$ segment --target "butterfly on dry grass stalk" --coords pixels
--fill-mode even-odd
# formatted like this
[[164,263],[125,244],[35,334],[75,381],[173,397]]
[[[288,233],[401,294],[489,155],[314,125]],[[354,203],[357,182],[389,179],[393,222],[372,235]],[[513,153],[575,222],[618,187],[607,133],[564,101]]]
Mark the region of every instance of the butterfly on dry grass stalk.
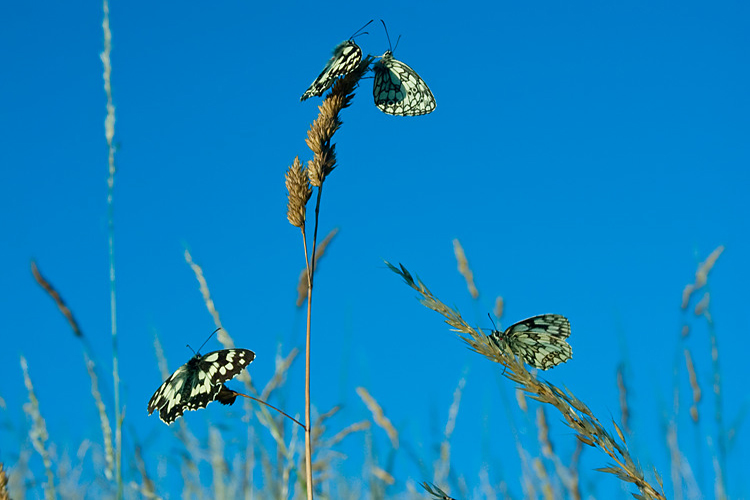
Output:
[[373,86],[373,96],[375,104],[383,113],[400,116],[416,116],[430,113],[436,109],[436,101],[430,89],[421,77],[408,65],[394,58],[389,36],[386,27],[386,32],[389,42],[389,48],[373,66],[374,77]]
[[545,370],[572,359],[572,348],[565,339],[569,337],[571,332],[569,320],[563,316],[555,314],[544,314],[525,319],[510,326],[502,332],[496,329],[489,335],[490,340],[501,349],[507,348],[526,363],[536,368]]
[[362,58],[362,49],[352,40],[357,36],[361,34],[368,34],[361,31],[374,21],[370,20],[369,22],[352,35],[349,39],[342,42],[334,48],[333,54],[319,75],[302,95],[300,99],[302,101],[314,96],[321,96],[325,91],[331,87],[337,78],[345,76],[355,69],[359,64]]
[[[210,402],[216,400],[225,405],[233,404],[238,394],[223,384],[239,374],[255,357],[254,352],[246,349],[224,349],[201,355],[199,351],[185,364],[179,368],[155,391],[148,404],[148,414],[151,415],[155,410],[159,410],[160,419],[168,425],[175,421],[186,410],[195,410],[206,407]],[[217,329],[209,337],[216,333]]]

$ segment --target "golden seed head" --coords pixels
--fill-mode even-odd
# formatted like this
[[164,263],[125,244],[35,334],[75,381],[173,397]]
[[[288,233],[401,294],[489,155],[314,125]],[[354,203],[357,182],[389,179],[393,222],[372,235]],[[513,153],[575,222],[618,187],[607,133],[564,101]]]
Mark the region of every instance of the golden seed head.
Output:
[[294,161],[285,174],[285,182],[288,192],[288,202],[287,217],[290,223],[297,227],[303,228],[305,223],[306,211],[306,205],[312,194],[312,189],[309,184],[307,175],[298,157],[295,157]]

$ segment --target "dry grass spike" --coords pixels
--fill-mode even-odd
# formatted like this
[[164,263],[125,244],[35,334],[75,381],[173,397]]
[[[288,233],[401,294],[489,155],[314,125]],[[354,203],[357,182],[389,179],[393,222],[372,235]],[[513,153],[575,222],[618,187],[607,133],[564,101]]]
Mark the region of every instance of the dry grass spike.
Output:
[[463,276],[467,284],[468,291],[474,300],[479,298],[479,292],[474,282],[473,273],[469,266],[469,264],[464,251],[458,239],[454,239],[453,242],[454,252],[457,263],[459,273]]
[[490,360],[504,365],[503,375],[515,383],[539,403],[551,405],[559,411],[565,424],[576,432],[576,437],[582,442],[603,451],[615,463],[597,470],[614,475],[625,482],[634,484],[639,490],[641,499],[650,499],[665,500],[665,496],[647,481],[641,468],[631,456],[622,437],[619,442],[609,433],[585,404],[579,400],[568,390],[561,389],[549,382],[541,381],[507,350],[500,349],[488,336],[470,326],[457,311],[448,307],[433,294],[419,278],[415,278],[403,265],[395,266],[386,261],[386,265],[403,279],[405,283],[421,295],[420,302],[425,306],[443,315],[449,325],[459,333],[459,337],[474,351]]
[[398,433],[390,420],[386,417],[382,408],[374,398],[369,393],[364,387],[357,387],[356,392],[360,397],[372,414],[375,422],[378,426],[385,430],[389,438],[394,449],[398,449],[399,443]]
[[312,194],[312,190],[308,180],[307,174],[298,157],[295,157],[293,163],[288,169],[285,175],[285,182],[288,193],[287,218],[291,224],[304,230],[306,217],[306,206]]
[[65,303],[61,296],[51,284],[44,277],[39,270],[35,262],[32,259],[31,264],[31,270],[34,277],[37,282],[48,294],[55,302],[60,311],[65,317],[69,324],[74,334],[78,337],[82,337],[83,334],[71,311]]

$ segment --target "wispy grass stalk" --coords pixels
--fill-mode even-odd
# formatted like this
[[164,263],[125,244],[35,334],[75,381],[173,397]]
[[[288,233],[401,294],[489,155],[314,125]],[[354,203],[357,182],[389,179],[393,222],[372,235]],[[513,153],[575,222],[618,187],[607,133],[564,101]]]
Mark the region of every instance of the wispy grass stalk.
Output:
[[[499,320],[501,320],[504,312],[504,300],[502,296],[498,296],[495,301],[493,312],[494,316]],[[499,322],[498,325],[499,327]]]
[[120,394],[119,363],[116,311],[116,289],[114,243],[114,180],[116,171],[115,162],[115,156],[116,148],[114,144],[115,124],[115,107],[113,103],[111,81],[112,68],[111,63],[112,34],[110,29],[108,0],[103,0],[103,21],[104,49],[100,56],[103,66],[104,89],[107,99],[105,125],[105,135],[108,147],[108,184],[107,204],[110,297],[110,308],[113,357],[113,372],[115,419],[115,474],[118,499],[123,499],[122,455],[122,430],[123,420],[121,411]]
[[32,274],[37,282],[54,301],[67,321],[75,337],[82,342],[85,365],[91,381],[91,389],[100,419],[103,439],[105,463],[104,473],[107,480],[112,480],[115,467],[115,455],[112,436],[112,429],[98,385],[98,376],[95,364],[91,358],[89,344],[79,324],[76,320],[73,313],[63,299],[59,291],[43,276],[36,263],[32,260],[31,265]]
[[209,459],[213,476],[212,478],[213,490],[213,494],[214,498],[219,499],[227,498],[226,493],[226,484],[225,477],[226,465],[224,455],[224,449],[223,442],[219,430],[213,426],[209,426]]
[[54,473],[52,467],[52,461],[49,449],[49,436],[46,427],[46,423],[40,412],[39,404],[28,370],[28,365],[25,357],[21,356],[20,362],[23,373],[25,385],[29,395],[29,402],[24,405],[24,410],[31,419],[31,429],[29,433],[33,447],[42,459],[46,475],[47,480],[44,486],[45,500],[52,500],[56,498],[56,491],[54,481]]
[[[368,69],[373,59],[369,54],[354,70],[336,82],[319,107],[319,115],[311,125],[307,135],[306,143],[314,155],[305,168],[297,157],[287,172],[285,181],[288,192],[288,204],[287,217],[290,223],[301,230],[308,285],[307,290],[306,344],[305,359],[305,472],[307,495],[308,500],[312,500],[314,495],[311,423],[311,382],[310,378],[312,294],[314,283],[320,206],[324,181],[336,166],[336,157],[335,146],[332,142],[333,136],[343,123],[339,115],[342,110],[350,105],[359,81]],[[312,194],[312,186],[317,188],[312,244],[312,250],[309,252],[306,232],[306,206]]]
[[[720,245],[702,262],[697,267],[694,282],[683,289],[681,309],[686,313],[699,291],[704,290],[703,295],[698,299],[693,311],[695,316],[705,318],[708,328],[712,366],[712,386],[714,398],[714,419],[716,426],[716,439],[711,448],[712,456],[712,463],[715,475],[714,486],[714,493],[717,500],[727,499],[726,479],[727,434],[723,418],[723,399],[718,342],[715,326],[710,309],[710,291],[708,285],[708,277],[718,259],[724,251],[724,247]],[[694,398],[700,398],[700,392],[696,392],[697,380],[693,383],[694,374],[691,375],[692,360],[686,359],[686,365],[691,382],[691,388],[693,392],[694,407],[697,403]],[[683,332],[689,332],[687,321],[683,328]]]
[[60,311],[66,319],[75,336],[79,338],[83,338],[83,334],[79,325],[72,312],[58,292],[48,280],[41,274],[35,261],[31,260],[31,272],[37,282],[48,294],[54,301]]
[[[538,439],[543,456],[553,464],[557,478],[558,478],[570,497],[580,496],[577,490],[577,478],[573,478],[571,467],[565,466],[559,456],[555,453],[553,444],[549,436],[549,427],[544,406],[539,406],[537,409],[537,421]],[[578,440],[577,446],[581,443]]]
[[454,432],[463,390],[466,384],[466,378],[464,375],[459,381],[457,386],[453,394],[453,400],[449,409],[448,416],[443,435],[443,440],[440,445],[439,454],[439,458],[434,467],[433,484],[443,484],[447,480],[450,473],[451,459],[451,437]]
[[463,276],[466,282],[468,290],[473,299],[479,299],[479,292],[474,281],[474,276],[469,264],[463,248],[458,239],[454,239],[453,242],[454,252],[457,263],[459,273]]
[[[296,307],[300,307],[307,302],[309,283],[307,265],[301,272],[300,275],[297,288],[298,296],[296,302]],[[317,264],[324,256],[328,246],[339,232],[339,228],[335,228],[328,233],[328,234],[321,242],[316,251],[315,260],[315,266],[317,269]]]
[[[223,327],[218,310],[216,308],[211,296],[207,281],[205,277],[201,266],[194,261],[189,250],[185,248],[184,255],[185,261],[193,271],[198,282],[200,291],[207,309],[214,321],[214,326],[219,329],[217,333],[217,338],[224,348],[234,348],[235,346],[233,341],[227,330]],[[243,371],[243,374],[247,373]]]
[[690,385],[692,390],[692,403],[690,409],[690,414],[691,418],[695,424],[699,424],[699,414],[698,405],[701,401],[702,395],[701,389],[698,381],[698,377],[696,372],[691,353],[689,349],[685,349],[684,351],[686,367],[688,373]]
[[385,431],[394,449],[398,449],[399,445],[399,438],[398,433],[388,417],[385,414],[382,408],[375,398],[370,395],[366,388],[362,387],[357,387],[356,392],[360,397],[370,411],[376,424]]
[[572,500],[581,500],[580,483],[580,472],[579,474],[580,459],[583,449],[583,444],[580,440],[576,442],[576,447],[571,457],[570,464],[568,468],[571,480],[570,484],[568,486],[569,495]]
[[102,432],[104,448],[105,466],[105,477],[109,480],[113,479],[114,459],[115,455],[112,438],[112,430],[103,400],[99,389],[97,376],[94,362],[85,355],[85,360],[86,366],[91,382],[91,392],[95,402],[100,420],[100,425]]
[[[534,399],[542,403],[551,405],[559,411],[566,425],[575,431],[579,440],[588,445],[599,449],[609,456],[614,463],[596,470],[614,475],[624,482],[633,483],[641,493],[633,495],[640,499],[665,499],[664,495],[655,488],[647,481],[640,467],[632,458],[627,448],[624,435],[616,423],[611,422],[620,441],[612,437],[587,406],[568,390],[563,390],[548,382],[541,381],[533,374],[509,351],[503,351],[484,334],[468,325],[458,312],[445,305],[417,278],[413,277],[403,265],[398,268],[387,262],[389,268],[404,279],[407,284],[421,295],[420,302],[425,306],[443,315],[450,326],[459,333],[459,337],[474,351],[490,360],[501,364],[505,367],[504,376],[513,381]],[[657,474],[657,482],[661,481]]]
[[628,400],[628,389],[625,380],[625,364],[621,363],[617,369],[617,384],[621,415],[621,422],[623,430],[628,434],[631,434],[630,423],[630,412]]

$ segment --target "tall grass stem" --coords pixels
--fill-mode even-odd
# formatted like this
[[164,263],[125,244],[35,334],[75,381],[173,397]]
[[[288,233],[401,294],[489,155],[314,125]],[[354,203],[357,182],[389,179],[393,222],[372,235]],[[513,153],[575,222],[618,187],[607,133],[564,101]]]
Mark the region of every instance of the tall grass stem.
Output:
[[116,290],[114,248],[114,207],[113,200],[115,171],[115,153],[116,149],[114,143],[115,121],[115,107],[113,103],[111,83],[111,56],[112,38],[109,21],[109,11],[108,0],[104,0],[103,5],[104,18],[102,23],[104,39],[104,50],[100,55],[103,66],[104,87],[107,99],[105,125],[105,135],[108,146],[108,184],[107,204],[110,299],[111,330],[113,355],[113,371],[115,418],[115,473],[118,499],[123,499],[122,456],[122,419],[120,401],[120,392],[118,344],[116,314]]

